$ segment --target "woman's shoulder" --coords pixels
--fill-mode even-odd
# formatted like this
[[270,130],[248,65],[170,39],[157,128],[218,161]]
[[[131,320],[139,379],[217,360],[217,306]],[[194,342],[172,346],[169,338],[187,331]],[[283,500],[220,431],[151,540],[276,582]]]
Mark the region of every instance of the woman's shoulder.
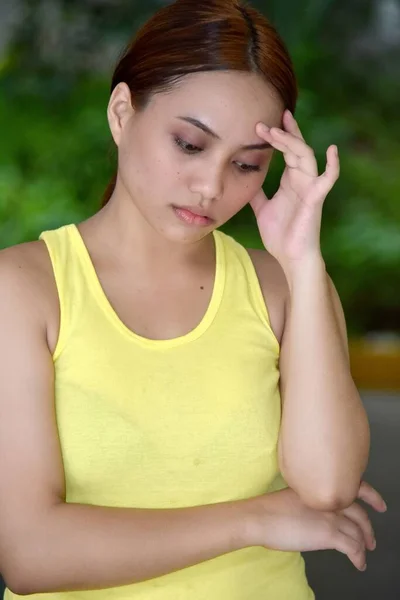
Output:
[[247,249],[255,269],[268,311],[272,329],[279,343],[281,342],[284,329],[286,308],[289,297],[289,290],[286,278],[282,268],[279,263],[267,250],[257,249]]
[[36,241],[23,243],[9,247],[0,251],[0,289],[5,290],[9,301],[14,302],[19,309],[29,311],[32,318],[47,328],[49,322],[53,321],[58,312],[58,296],[51,263],[47,249],[43,241]]
[[50,279],[52,270],[47,250],[44,243],[40,240],[36,241],[23,243],[6,248],[0,251],[0,275],[2,279],[7,278],[18,281],[20,285],[36,288],[40,293],[43,283]]

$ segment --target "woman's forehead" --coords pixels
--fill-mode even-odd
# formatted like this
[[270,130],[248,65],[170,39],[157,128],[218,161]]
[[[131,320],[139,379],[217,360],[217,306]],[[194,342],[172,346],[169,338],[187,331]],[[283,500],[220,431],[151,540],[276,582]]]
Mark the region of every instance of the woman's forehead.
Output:
[[214,124],[206,121],[218,119],[222,127],[224,122],[230,122],[240,119],[243,125],[261,120],[270,125],[279,124],[284,108],[282,103],[277,94],[269,84],[259,75],[239,72],[208,72],[191,75],[184,78],[167,93],[157,94],[154,98],[153,108],[162,115],[168,118],[184,115],[201,120],[212,130]]

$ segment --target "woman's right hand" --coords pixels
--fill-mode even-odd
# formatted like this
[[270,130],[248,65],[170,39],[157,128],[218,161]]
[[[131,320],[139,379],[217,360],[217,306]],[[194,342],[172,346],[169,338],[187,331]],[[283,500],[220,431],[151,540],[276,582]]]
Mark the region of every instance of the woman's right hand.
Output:
[[[252,541],[250,545],[260,545],[274,550],[303,552],[330,549],[334,549],[347,555],[356,568],[362,571],[366,569],[366,550],[374,550],[376,546],[374,531],[366,511],[356,502],[347,508],[336,512],[320,511],[307,507],[292,489],[288,488],[283,490],[255,498],[251,508],[252,524],[249,530]],[[379,512],[385,512],[386,506],[380,494],[366,482],[362,482],[358,497]]]

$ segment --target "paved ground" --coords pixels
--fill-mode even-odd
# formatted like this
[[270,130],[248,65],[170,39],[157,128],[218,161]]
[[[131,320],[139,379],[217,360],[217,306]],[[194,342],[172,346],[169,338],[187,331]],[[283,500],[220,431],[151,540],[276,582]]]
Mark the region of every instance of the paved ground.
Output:
[[[376,487],[383,495],[388,505],[388,511],[385,515],[371,514],[377,538],[377,549],[368,555],[368,567],[365,573],[358,572],[343,554],[327,551],[315,553],[309,553],[305,555],[310,582],[316,594],[316,600],[400,600],[400,395],[363,394],[371,425],[372,439],[370,464],[366,476],[367,481]],[[0,595],[3,590],[0,581]]]

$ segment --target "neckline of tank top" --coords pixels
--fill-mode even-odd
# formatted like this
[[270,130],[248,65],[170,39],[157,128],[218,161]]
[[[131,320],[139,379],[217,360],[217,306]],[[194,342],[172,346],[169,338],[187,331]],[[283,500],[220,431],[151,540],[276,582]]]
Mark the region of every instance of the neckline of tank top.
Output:
[[226,263],[225,250],[221,232],[215,229],[212,233],[215,245],[216,267],[213,289],[208,306],[201,320],[194,329],[179,337],[167,339],[157,339],[147,338],[134,332],[122,321],[109,300],[101,284],[88,249],[76,223],[65,227],[71,232],[73,243],[84,263],[89,283],[97,301],[106,315],[123,335],[133,341],[148,348],[163,350],[188,343],[197,339],[207,331],[217,315],[223,296],[226,277]]

